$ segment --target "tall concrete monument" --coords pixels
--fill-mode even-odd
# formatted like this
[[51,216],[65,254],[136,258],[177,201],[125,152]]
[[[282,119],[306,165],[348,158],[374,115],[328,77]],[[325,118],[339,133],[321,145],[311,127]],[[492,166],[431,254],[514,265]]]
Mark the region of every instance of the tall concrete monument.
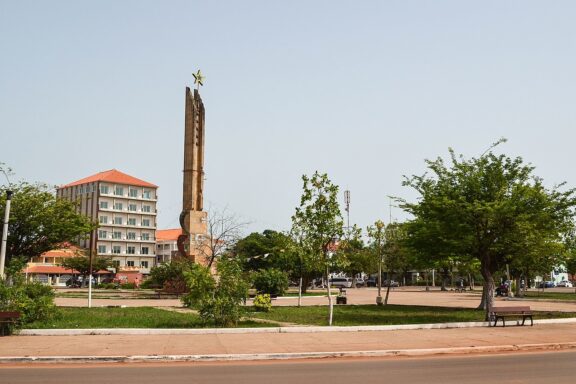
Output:
[[203,263],[202,257],[202,246],[207,234],[207,214],[203,209],[204,167],[205,109],[198,89],[203,83],[204,78],[199,69],[194,75],[196,87],[193,92],[186,86],[185,103],[185,134],[183,180],[183,207],[180,217],[180,224],[182,228],[182,233],[177,242],[180,254],[196,262]]

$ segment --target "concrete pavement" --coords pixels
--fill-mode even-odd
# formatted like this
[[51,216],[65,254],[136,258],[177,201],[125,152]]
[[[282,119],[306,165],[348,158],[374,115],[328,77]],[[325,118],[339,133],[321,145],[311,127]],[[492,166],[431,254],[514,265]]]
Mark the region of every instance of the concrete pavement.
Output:
[[400,329],[379,330],[335,331],[324,327],[323,332],[313,332],[311,328],[299,329],[289,328],[289,332],[270,333],[257,328],[233,333],[219,333],[189,334],[184,331],[171,330],[172,334],[157,334],[147,329],[148,334],[112,334],[61,336],[9,336],[0,339],[0,363],[32,362],[161,361],[252,360],[333,357],[405,356],[464,353],[482,353],[524,350],[561,349],[576,349],[576,320],[566,319],[558,323],[548,320],[537,321],[534,327],[526,326],[489,327],[479,324],[464,328]]

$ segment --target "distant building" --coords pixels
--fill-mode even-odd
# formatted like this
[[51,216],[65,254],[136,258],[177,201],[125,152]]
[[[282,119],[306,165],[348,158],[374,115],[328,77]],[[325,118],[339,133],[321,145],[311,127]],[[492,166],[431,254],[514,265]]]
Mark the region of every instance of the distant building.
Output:
[[[48,251],[32,259],[26,266],[24,272],[28,281],[37,281],[47,285],[56,286],[66,286],[66,284],[73,276],[78,274],[78,271],[67,269],[59,265],[66,259],[79,256],[82,254],[80,249],[74,246],[65,243],[62,247]],[[97,276],[97,281],[109,276],[110,272],[102,270],[103,271],[94,271]]]
[[157,230],[156,235],[156,259],[157,263],[164,263],[169,262],[178,254],[177,241],[179,236],[183,233],[181,227],[176,229]]
[[57,197],[79,202],[79,212],[99,223],[99,228],[87,239],[81,240],[79,246],[92,249],[94,254],[112,258],[116,265],[116,272],[124,270],[136,270],[147,275],[156,262],[155,245],[156,238],[157,192],[157,186],[116,170],[111,169],[62,186],[57,191]]

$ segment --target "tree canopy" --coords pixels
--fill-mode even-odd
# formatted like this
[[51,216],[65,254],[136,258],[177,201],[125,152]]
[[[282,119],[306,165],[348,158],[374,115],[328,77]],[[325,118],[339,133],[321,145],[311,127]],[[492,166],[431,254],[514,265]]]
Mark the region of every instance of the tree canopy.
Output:
[[52,249],[65,242],[74,242],[80,237],[86,236],[97,226],[86,217],[77,212],[75,203],[62,199],[57,198],[51,188],[44,184],[31,184],[23,182],[9,187],[4,186],[0,187],[0,217],[4,217],[6,205],[6,190],[13,190],[9,222],[9,231],[6,254],[7,261],[14,257],[23,257],[30,259]]
[[415,189],[420,196],[417,203],[402,202],[402,207],[415,217],[406,226],[409,244],[421,254],[433,259],[454,258],[464,260],[476,259],[480,261],[480,270],[485,281],[482,307],[487,308],[492,304],[494,283],[492,275],[507,263],[520,262],[525,258],[559,258],[562,252],[563,237],[572,227],[573,210],[576,203],[573,189],[561,191],[560,187],[546,188],[541,179],[533,175],[534,166],[524,164],[522,159],[495,154],[491,151],[477,158],[466,159],[450,150],[450,163],[446,164],[442,158],[426,162],[431,175],[406,177],[404,185]]

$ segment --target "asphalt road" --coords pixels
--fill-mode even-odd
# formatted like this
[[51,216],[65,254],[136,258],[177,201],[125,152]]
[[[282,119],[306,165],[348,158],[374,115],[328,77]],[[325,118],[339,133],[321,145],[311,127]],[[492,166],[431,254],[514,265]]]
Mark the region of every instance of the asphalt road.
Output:
[[36,364],[13,366],[0,366],[0,382],[4,384],[37,383],[54,384],[58,383],[79,382],[86,384],[96,383],[131,384],[185,383],[234,384],[300,384],[401,383],[460,383],[464,384],[483,383],[542,383],[546,382],[563,383],[573,382],[576,352],[546,352],[542,353],[520,353],[504,355],[418,358],[364,359],[352,360],[344,359],[268,362],[236,363],[173,364],[69,365]]

